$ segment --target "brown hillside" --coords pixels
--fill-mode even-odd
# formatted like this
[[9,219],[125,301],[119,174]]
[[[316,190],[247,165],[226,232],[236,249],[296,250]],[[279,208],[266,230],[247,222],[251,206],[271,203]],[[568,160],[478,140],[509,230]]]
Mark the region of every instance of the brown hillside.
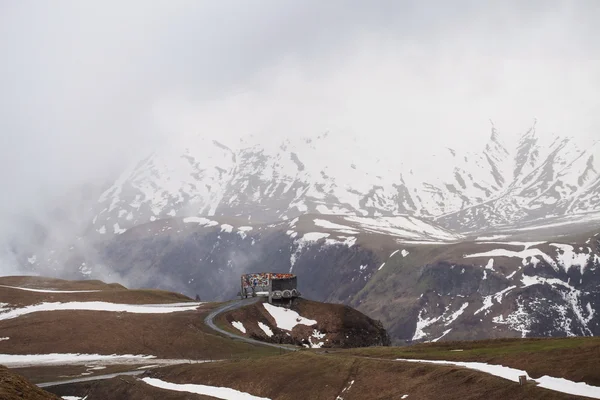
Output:
[[[564,378],[578,382],[585,382],[591,385],[600,386],[600,372],[598,365],[600,358],[600,338],[581,338],[505,339],[479,341],[445,342],[432,343],[401,347],[347,350],[350,354],[372,357],[422,359],[483,362],[507,366],[527,371],[534,379],[546,375]],[[450,351],[459,349],[463,351]]]
[[60,398],[39,388],[30,382],[25,378],[12,372],[4,366],[0,366],[0,399],[5,400],[59,400]]
[[[219,324],[230,331],[243,336],[274,343],[282,343],[306,346],[317,343],[323,343],[321,347],[326,348],[340,348],[361,347],[389,345],[389,339],[385,330],[379,322],[372,319],[352,308],[344,305],[324,303],[298,298],[293,303],[290,309],[296,312],[302,317],[317,321],[316,325],[309,326],[300,324],[295,326],[291,331],[278,328],[275,320],[269,312],[265,309],[263,301],[225,313],[218,317]],[[245,334],[234,328],[232,324],[234,321],[242,323],[246,330]],[[259,322],[268,326],[274,334],[271,338],[259,326]],[[325,337],[314,336],[315,330]],[[284,305],[273,304],[279,307]]]
[[5,276],[0,278],[0,285],[23,287],[29,288],[40,289],[67,290],[126,290],[125,287],[117,283],[108,283],[98,280],[67,280],[38,276]]
[[57,386],[49,389],[54,393],[60,393],[61,396],[87,396],[86,400],[103,400],[112,399],[145,400],[155,399],[166,400],[214,400],[214,397],[200,395],[184,392],[165,390],[153,387],[133,377],[127,376],[121,376],[111,379],[72,385]]
[[520,386],[516,383],[475,371],[452,367],[427,365],[315,354],[308,352],[299,352],[277,357],[272,357],[234,362],[215,363],[210,365],[183,365],[164,368],[149,372],[153,377],[176,383],[195,383],[228,387],[276,400],[331,400],[340,396],[347,400],[358,400],[399,399],[406,394],[408,399],[459,400],[484,399],[488,400],[573,399],[578,397],[553,392],[530,385]]
[[179,312],[164,314],[139,314],[96,311],[56,311],[35,313],[8,320],[0,321],[0,330],[4,336],[10,337],[10,340],[0,341],[0,353],[9,354],[66,353],[113,354],[137,354],[152,355],[162,358],[205,359],[226,358],[255,351],[255,346],[218,336],[204,324],[203,320],[210,307],[201,307],[199,311]]

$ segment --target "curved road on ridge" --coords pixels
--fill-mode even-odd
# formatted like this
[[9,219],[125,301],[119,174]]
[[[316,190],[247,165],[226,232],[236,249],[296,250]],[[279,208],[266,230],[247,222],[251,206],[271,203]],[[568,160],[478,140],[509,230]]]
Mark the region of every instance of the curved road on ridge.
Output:
[[233,339],[243,341],[247,343],[258,345],[274,347],[288,351],[297,351],[297,348],[289,345],[270,343],[244,337],[224,330],[218,327],[214,322],[215,317],[224,312],[233,310],[256,303],[261,298],[257,297],[245,299],[225,304],[215,309],[206,317],[204,321],[207,326],[216,331]]

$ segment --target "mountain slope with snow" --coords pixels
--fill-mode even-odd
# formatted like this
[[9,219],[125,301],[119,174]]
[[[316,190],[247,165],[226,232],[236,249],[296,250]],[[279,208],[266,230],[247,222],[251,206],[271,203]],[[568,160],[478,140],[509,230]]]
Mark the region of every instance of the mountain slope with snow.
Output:
[[493,126],[490,140],[483,150],[463,154],[451,149],[431,149],[431,153],[408,161],[372,144],[333,133],[327,133],[311,138],[296,138],[266,143],[247,138],[230,148],[218,142],[196,138],[180,142],[174,141],[171,146],[161,149],[128,170],[97,200],[92,227],[98,236],[118,234],[131,227],[157,219],[200,215],[236,217],[266,222],[292,218],[307,213],[339,214],[375,217],[379,216],[410,215],[433,219],[455,231],[481,231],[491,227],[555,216],[600,210],[600,143],[577,143],[565,138],[540,136],[533,126],[514,147],[504,144],[500,134]]

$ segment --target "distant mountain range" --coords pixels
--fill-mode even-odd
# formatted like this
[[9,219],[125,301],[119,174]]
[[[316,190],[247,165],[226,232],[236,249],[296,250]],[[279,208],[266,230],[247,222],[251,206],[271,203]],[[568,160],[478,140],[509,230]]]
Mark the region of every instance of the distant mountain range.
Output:
[[98,235],[118,234],[134,226],[163,218],[193,216],[224,216],[266,222],[293,218],[306,213],[341,214],[373,217],[403,215],[421,217],[457,232],[484,231],[495,227],[544,218],[600,210],[600,142],[580,143],[561,137],[540,137],[534,126],[513,146],[504,145],[494,126],[487,144],[482,150],[463,154],[449,148],[423,155],[419,165],[409,165],[400,157],[388,157],[365,149],[364,143],[338,135],[326,133],[312,138],[289,139],[257,144],[250,139],[242,140],[235,149],[205,138],[175,142],[139,161],[123,173],[100,197],[94,208],[93,229]]

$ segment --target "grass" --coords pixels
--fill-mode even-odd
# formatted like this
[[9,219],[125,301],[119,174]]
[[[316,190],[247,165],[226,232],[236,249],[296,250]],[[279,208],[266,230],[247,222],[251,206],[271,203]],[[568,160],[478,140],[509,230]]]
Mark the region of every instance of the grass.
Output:
[[15,400],[19,399],[38,400],[59,400],[59,398],[39,388],[21,376],[18,375],[4,367],[0,365],[0,399],[5,400]]
[[[579,338],[519,339],[505,339],[465,342],[446,342],[416,345],[404,347],[353,349],[344,352],[348,355],[391,359],[400,358],[441,360],[456,361],[476,361],[502,365],[525,370],[534,378],[547,375],[585,382],[592,385],[600,386],[600,370],[597,365],[600,358],[600,338]],[[464,351],[450,351],[459,349]]]
[[488,400],[503,399],[570,399],[574,397],[548,391],[532,385],[520,386],[516,383],[482,373],[461,368],[370,359],[306,351],[291,353],[276,357],[265,357],[257,359],[197,365],[183,365],[161,368],[148,373],[153,377],[176,383],[194,383],[215,386],[226,386],[258,396],[281,400],[331,400],[340,396],[347,400],[369,400],[399,399],[405,395],[415,399],[455,399],[467,400],[484,398]]

